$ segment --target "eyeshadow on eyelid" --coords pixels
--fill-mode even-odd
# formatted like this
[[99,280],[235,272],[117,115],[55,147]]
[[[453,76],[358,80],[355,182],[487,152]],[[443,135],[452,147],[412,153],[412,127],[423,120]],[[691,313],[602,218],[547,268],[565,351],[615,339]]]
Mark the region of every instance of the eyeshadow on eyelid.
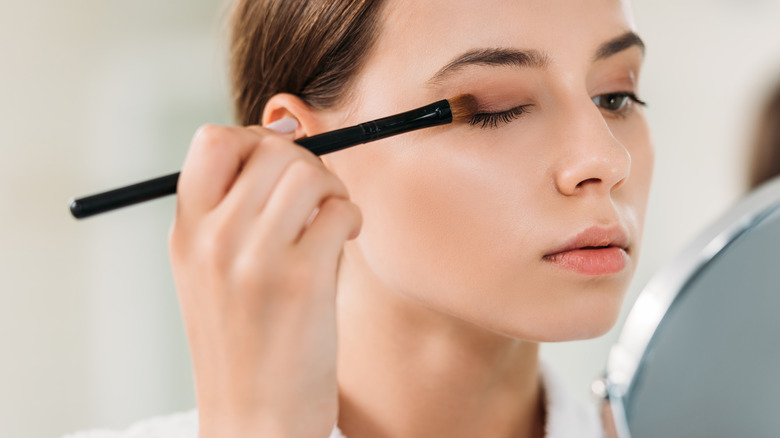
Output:
[[528,98],[528,94],[519,95],[515,94],[506,94],[498,96],[490,96],[486,98],[481,97],[477,94],[472,94],[476,97],[478,112],[493,112],[504,111],[518,106],[530,103],[531,99]]

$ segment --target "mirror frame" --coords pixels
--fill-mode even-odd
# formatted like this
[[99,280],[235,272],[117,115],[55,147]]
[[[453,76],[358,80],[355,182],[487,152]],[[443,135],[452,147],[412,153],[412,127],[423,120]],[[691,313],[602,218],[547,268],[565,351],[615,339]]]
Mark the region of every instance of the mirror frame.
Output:
[[625,402],[639,371],[645,354],[666,314],[677,298],[684,294],[686,288],[718,254],[744,233],[780,208],[780,176],[750,192],[696,238],[675,258],[652,278],[638,296],[628,315],[622,328],[617,342],[610,348],[604,377],[593,383],[593,392],[602,399],[601,414],[606,436],[612,438],[631,438],[625,411]]

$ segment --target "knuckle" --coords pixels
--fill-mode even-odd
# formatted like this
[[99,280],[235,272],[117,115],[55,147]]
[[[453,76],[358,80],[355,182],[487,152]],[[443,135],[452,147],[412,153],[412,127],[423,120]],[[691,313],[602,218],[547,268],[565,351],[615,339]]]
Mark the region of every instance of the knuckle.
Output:
[[353,204],[348,200],[343,198],[335,197],[329,197],[323,204],[323,208],[327,209],[330,214],[340,217],[344,217],[349,216],[353,214],[353,210],[350,204]]
[[238,291],[250,291],[265,290],[273,287],[272,276],[271,274],[274,270],[271,265],[272,261],[252,253],[246,252],[241,252],[234,260],[230,268],[230,277],[234,285]]
[[226,142],[228,142],[230,137],[230,130],[228,127],[211,124],[204,124],[196,132],[193,138],[192,144],[193,148],[204,151],[208,151],[219,150],[223,148]]

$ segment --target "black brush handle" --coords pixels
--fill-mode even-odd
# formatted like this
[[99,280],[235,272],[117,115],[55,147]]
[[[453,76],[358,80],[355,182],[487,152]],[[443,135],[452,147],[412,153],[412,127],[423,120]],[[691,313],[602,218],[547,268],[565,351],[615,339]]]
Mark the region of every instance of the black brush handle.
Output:
[[[75,199],[70,202],[70,212],[75,218],[80,219],[132,205],[175,194],[180,172],[144,181],[138,183],[93,195]],[[355,141],[363,134],[363,130],[358,127],[353,127],[327,134],[339,133],[338,138],[333,138],[329,141],[318,142],[318,136],[301,139],[295,142],[304,147],[308,144],[315,148],[314,154],[319,155],[356,144]],[[344,142],[345,139],[353,142]]]
[[[167,175],[126,186],[73,200],[70,203],[70,212],[75,218],[80,219],[132,205],[175,194],[180,172]],[[352,145],[360,138],[365,131],[358,126],[332,132],[327,134],[337,134],[336,138],[332,137],[324,142],[319,142],[317,136],[301,139],[295,142],[305,147],[307,143],[316,149],[315,154],[319,155]]]
[[[294,142],[318,156],[368,142],[419,129],[451,123],[452,115],[448,100],[442,100],[417,109],[353,126],[328,132],[310,137],[302,138]],[[80,219],[176,193],[180,172],[175,173],[93,195],[72,200],[70,204],[71,214],[76,218]]]
[[79,219],[131,205],[143,202],[176,193],[180,172],[156,178],[120,188],[70,201],[70,212],[74,217]]

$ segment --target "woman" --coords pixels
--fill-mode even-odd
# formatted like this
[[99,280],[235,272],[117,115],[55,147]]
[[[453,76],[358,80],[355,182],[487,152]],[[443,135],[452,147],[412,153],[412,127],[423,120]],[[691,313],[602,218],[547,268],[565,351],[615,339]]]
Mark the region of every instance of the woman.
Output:
[[[232,56],[236,111],[243,127],[204,127],[195,135],[180,178],[177,213],[170,240],[171,258],[194,364],[200,437],[375,437],[489,437],[599,436],[599,425],[588,409],[572,403],[548,371],[538,364],[538,343],[599,337],[614,324],[636,265],[654,155],[636,87],[644,54],[627,2],[611,0],[382,1],[338,0],[238,0],[234,10]],[[463,93],[473,94],[480,108],[471,123],[433,128],[317,157],[293,144],[292,140],[388,115]],[[195,413],[142,424],[131,436],[194,435]]]

